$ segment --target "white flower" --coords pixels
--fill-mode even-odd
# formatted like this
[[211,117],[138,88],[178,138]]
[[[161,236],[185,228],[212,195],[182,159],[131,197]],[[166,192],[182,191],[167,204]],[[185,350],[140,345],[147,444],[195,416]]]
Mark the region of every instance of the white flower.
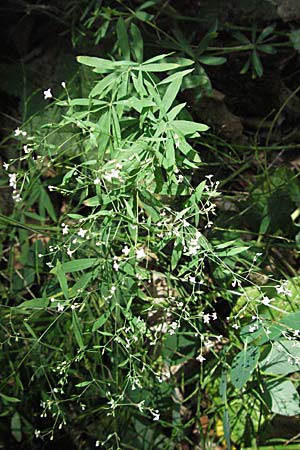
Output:
[[63,312],[64,308],[64,306],[59,303],[57,305],[57,311],[59,312]]
[[204,313],[203,318],[204,323],[209,323],[210,321],[210,314],[205,314]]
[[100,442],[98,439],[95,443],[95,447],[99,447],[100,446]]
[[16,129],[15,128],[14,134],[16,137],[22,135],[23,137],[27,136],[27,132],[26,131],[22,131],[19,127]]
[[61,83],[61,86],[65,89],[66,88],[66,84],[63,80]]
[[62,224],[62,233],[63,235],[67,235],[69,233],[69,229],[68,225],[67,225],[63,223]]
[[126,245],[122,250],[122,253],[126,256],[128,256],[130,252],[130,248]]
[[72,257],[73,253],[77,250],[71,250],[69,247],[67,250],[67,255],[70,257]]
[[110,173],[109,171],[108,173],[104,175],[104,178],[109,181],[111,181],[113,178],[120,179],[120,170],[118,169],[112,169]]
[[39,438],[41,433],[41,431],[36,429],[34,432],[36,438]]
[[142,259],[146,257],[146,252],[145,254],[144,248],[139,248],[141,249],[136,249],[136,258],[138,259]]
[[278,294],[280,294],[290,297],[292,297],[292,293],[290,289],[288,289],[286,285],[287,285],[287,282],[286,282],[280,286],[276,286],[276,290]]
[[30,148],[29,150],[28,145],[24,145],[23,148],[24,153],[27,154],[30,152]]
[[7,171],[9,167],[9,164],[5,162],[3,164],[4,171],[5,169]]
[[153,416],[153,421],[158,421],[160,417],[160,414],[158,410],[153,410],[155,411],[151,411],[151,412]]
[[201,354],[195,359],[201,363],[205,361],[207,359]]
[[16,189],[16,174],[15,173],[7,175],[9,176],[9,186],[13,188],[14,189]]
[[82,228],[80,228],[77,234],[81,237],[84,238],[86,233],[89,231]]
[[45,100],[50,99],[53,97],[51,91],[51,90],[49,87],[47,90],[43,91],[44,98]]
[[94,181],[95,186],[96,185],[99,185],[101,182],[100,178],[97,177]]
[[266,296],[265,295],[261,301],[261,303],[265,305],[265,306],[269,306],[269,305],[271,301],[271,299],[270,299]]
[[119,269],[119,265],[115,260],[113,264],[113,269],[116,271],[120,270]]
[[234,324],[233,323],[232,328],[237,329],[239,329],[239,325],[238,324]]

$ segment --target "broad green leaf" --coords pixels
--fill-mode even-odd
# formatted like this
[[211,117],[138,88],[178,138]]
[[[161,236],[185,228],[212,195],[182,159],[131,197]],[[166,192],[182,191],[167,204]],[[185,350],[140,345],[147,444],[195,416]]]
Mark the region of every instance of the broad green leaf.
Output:
[[76,340],[78,345],[81,350],[85,347],[84,346],[81,328],[76,310],[73,310],[72,313],[72,326],[75,337]]
[[270,407],[273,413],[282,415],[287,416],[294,416],[300,414],[300,400],[299,395],[292,382],[288,380],[269,380],[264,383],[264,396],[267,403]]
[[210,128],[206,125],[186,120],[175,120],[170,123],[175,130],[179,130],[184,136],[189,135],[191,135],[197,132],[202,132],[207,130]]
[[49,303],[49,299],[45,298],[36,298],[34,299],[25,301],[18,305],[18,308],[23,309],[46,309]]
[[86,273],[81,277],[79,279],[70,289],[69,294],[69,298],[72,298],[76,296],[83,290],[84,290],[94,275],[94,272],[89,272],[87,273]]
[[85,200],[84,200],[83,204],[86,206],[93,207],[99,206],[101,202],[100,201],[99,197],[98,196],[94,196],[94,197],[89,198]]
[[270,351],[264,359],[259,363],[260,369],[264,372],[273,374],[278,375],[289,375],[287,374],[300,371],[300,341],[290,341],[286,339],[280,339],[282,340],[272,343]]
[[[281,322],[294,330],[300,330],[300,311],[298,311],[289,314],[282,319]],[[290,283],[288,284],[293,284],[291,283]]]
[[20,414],[17,412],[15,412],[11,419],[11,433],[17,442],[21,442],[22,440],[22,434],[21,423]]
[[130,59],[130,50],[127,31],[125,23],[123,18],[119,17],[116,28],[116,30],[118,41],[118,45],[121,51],[121,54],[124,59],[129,61]]
[[236,355],[232,362],[230,374],[230,378],[233,385],[238,389],[242,388],[251,377],[252,373],[256,367],[260,354],[259,348],[252,346],[248,346],[243,350]]

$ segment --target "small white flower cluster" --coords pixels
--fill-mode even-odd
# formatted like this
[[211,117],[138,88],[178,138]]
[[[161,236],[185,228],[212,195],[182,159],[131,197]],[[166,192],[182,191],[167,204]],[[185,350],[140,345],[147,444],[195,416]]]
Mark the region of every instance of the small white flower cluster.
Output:
[[13,174],[8,174],[9,178],[9,186],[12,187],[13,190],[12,195],[12,199],[17,203],[21,201],[22,199],[17,189],[17,177],[16,173],[11,173]]
[[153,421],[158,421],[160,418],[160,414],[159,410],[155,409],[157,410],[155,410],[151,408],[149,410],[153,417]]
[[179,324],[178,323],[173,321],[170,325],[169,331],[169,335],[174,335],[176,331],[179,327]]
[[22,130],[19,127],[15,129],[14,134],[16,137],[23,136],[21,137],[25,137],[27,136],[27,132]]
[[282,282],[281,285],[277,286],[276,287],[276,292],[285,296],[292,297],[292,293],[290,289],[287,287],[288,283],[288,281],[286,280]]

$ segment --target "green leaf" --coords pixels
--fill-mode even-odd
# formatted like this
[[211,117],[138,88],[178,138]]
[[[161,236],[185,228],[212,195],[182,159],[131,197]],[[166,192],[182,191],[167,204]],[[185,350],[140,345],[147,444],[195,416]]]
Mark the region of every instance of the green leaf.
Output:
[[49,303],[49,299],[47,298],[36,298],[34,299],[25,301],[18,305],[18,308],[23,309],[46,309]]
[[143,60],[143,39],[140,31],[138,27],[133,23],[131,23],[130,30],[130,31],[132,38],[132,51],[135,57],[136,61],[141,63]]
[[274,27],[272,26],[266,26],[268,27],[264,28],[258,37],[257,41],[256,42],[257,44],[263,42],[268,36],[274,32]]
[[116,30],[118,41],[118,45],[121,51],[121,53],[122,57],[126,60],[130,60],[130,50],[127,31],[125,23],[123,18],[119,17],[116,28]]
[[300,414],[300,402],[299,395],[292,382],[288,380],[269,380],[264,383],[264,396],[268,405],[271,409],[273,413],[282,415],[287,416],[294,416]]
[[75,338],[80,349],[82,350],[84,347],[83,339],[82,334],[81,327],[79,321],[78,316],[75,310],[73,310],[72,313],[72,327],[74,332]]
[[263,69],[261,61],[259,55],[258,55],[256,50],[254,49],[251,56],[253,67],[255,74],[257,74],[260,78],[263,74]]
[[167,170],[174,168],[175,164],[175,149],[172,137],[169,132],[168,134],[167,139],[165,146],[166,149],[163,161],[163,167]]
[[278,375],[289,375],[287,374],[300,371],[300,342],[296,341],[296,342],[285,339],[280,339],[282,340],[272,343],[270,351],[267,355],[259,364],[261,370],[267,373]]
[[61,270],[65,273],[74,272],[87,269],[93,266],[94,266],[97,261],[97,258],[82,258],[84,259],[80,259],[66,262],[61,264]]
[[177,96],[180,89],[182,79],[181,78],[177,78],[169,85],[163,97],[162,101],[163,105],[163,109],[162,112],[168,113],[166,112],[168,112]]
[[259,348],[252,346],[248,346],[243,350],[236,355],[232,362],[230,374],[231,381],[234,386],[239,389],[243,387],[250,378],[257,364],[260,354]]
[[173,63],[160,63],[154,64],[156,63],[150,64],[148,64],[144,63],[139,66],[139,69],[144,72],[163,72],[180,68],[181,67],[179,64]]
[[69,298],[73,298],[73,297],[77,296],[80,291],[84,290],[94,275],[94,272],[90,272],[86,273],[81,277],[79,279],[70,289],[69,294]]
[[0,397],[2,398],[4,404],[9,403],[17,403],[21,401],[20,399],[14,397],[8,396],[4,394],[0,393]]
[[209,56],[203,56],[199,58],[199,61],[201,64],[213,66],[221,65],[225,63],[226,63],[227,59],[225,57],[221,57],[211,56],[207,55]]
[[94,382],[92,381],[86,381],[79,383],[74,386],[78,388],[79,388],[88,386]]
[[68,292],[68,285],[65,273],[62,268],[62,265],[59,260],[58,260],[56,264],[56,267],[51,270],[50,273],[54,273],[57,277],[58,280],[63,294],[66,299],[70,298],[69,297]]
[[234,247],[230,249],[223,251],[219,253],[218,252],[218,256],[232,256],[246,251],[249,250],[249,247],[243,246],[239,247]]
[[103,97],[114,88],[116,82],[120,75],[114,72],[113,72],[98,82],[91,91],[90,94],[91,97],[97,97],[95,96]]
[[272,45],[268,44],[263,44],[261,45],[260,45],[256,48],[260,51],[268,54],[275,54],[277,53],[275,48]]
[[85,200],[83,201],[85,202],[83,202],[85,206],[94,207],[99,206],[101,202],[100,201],[99,197],[98,196],[94,196],[94,197],[89,198]]
[[237,40],[243,44],[247,45],[251,44],[251,42],[246,35],[240,32],[237,32],[233,33],[233,35]]
[[180,239],[181,240],[176,240],[174,245],[172,254],[171,259],[171,268],[173,271],[176,267],[180,259],[182,254],[183,248],[182,240]]
[[18,412],[15,412],[11,419],[11,433],[17,442],[21,442],[22,441],[22,437],[21,422],[20,416]]
[[136,66],[140,67],[137,63],[130,61],[113,61],[106,59],[96,57],[82,56],[78,56],[77,61],[82,64],[93,67],[96,73],[105,73],[117,71],[122,71],[129,67],[136,67]]
[[194,68],[190,69],[189,69],[182,71],[176,72],[159,82],[158,85],[168,84],[174,81],[179,79],[182,80],[184,76],[185,76],[194,71]]
[[[282,319],[281,322],[294,330],[300,330],[300,312],[298,311],[289,314]],[[297,293],[294,294],[297,295]],[[291,282],[290,284],[292,284]]]
[[300,29],[295,29],[297,30],[292,30],[289,35],[290,40],[293,46],[296,51],[300,52]]
[[170,123],[174,128],[176,132],[178,129],[184,136],[189,135],[191,135],[197,132],[201,132],[206,131],[210,128],[206,125],[186,120],[175,120]]
[[111,312],[110,311],[106,311],[103,315],[96,320],[93,325],[92,332],[94,332],[98,330],[99,328],[103,326],[110,316]]

